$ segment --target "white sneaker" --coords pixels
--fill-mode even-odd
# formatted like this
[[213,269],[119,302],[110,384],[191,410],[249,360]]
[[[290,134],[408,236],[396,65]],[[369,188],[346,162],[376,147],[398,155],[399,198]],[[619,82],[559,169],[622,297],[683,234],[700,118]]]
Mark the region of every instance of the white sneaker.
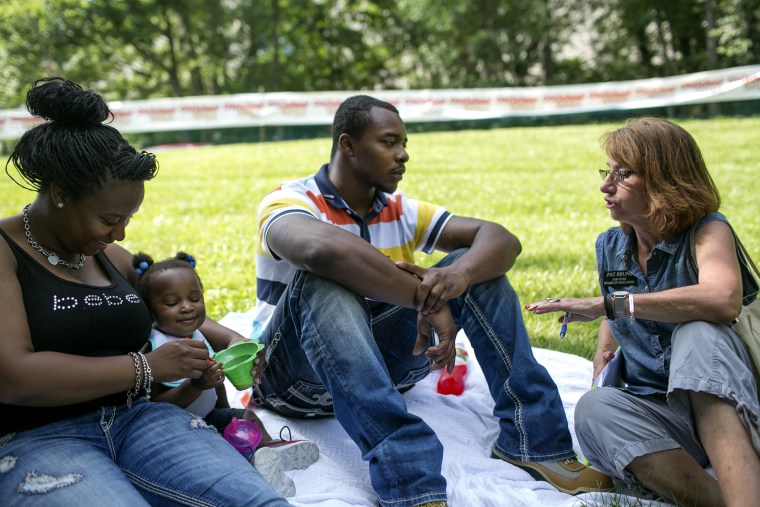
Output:
[[283,464],[282,460],[278,454],[266,448],[262,448],[255,452],[252,459],[252,463],[268,484],[282,497],[291,497],[295,495],[296,490],[294,482],[291,478],[284,473]]
[[[285,426],[280,430],[280,440],[276,440],[262,445],[257,451],[257,453],[273,453],[278,455],[282,461],[282,466],[284,471],[295,470],[302,470],[307,468],[319,460],[319,448],[315,443],[307,440],[292,440],[289,427]],[[288,433],[288,438],[284,440],[283,433],[286,429]]]

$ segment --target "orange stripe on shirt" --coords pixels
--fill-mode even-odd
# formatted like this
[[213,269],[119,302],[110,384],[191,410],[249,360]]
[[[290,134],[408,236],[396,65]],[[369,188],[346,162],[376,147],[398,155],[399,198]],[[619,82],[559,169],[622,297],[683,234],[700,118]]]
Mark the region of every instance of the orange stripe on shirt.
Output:
[[388,205],[383,208],[380,213],[369,222],[369,224],[397,222],[403,214],[403,207],[401,199],[401,196],[387,196],[387,203]]
[[356,223],[352,217],[344,210],[331,206],[321,194],[318,195],[311,191],[307,191],[306,194],[314,203],[322,214],[326,217],[327,221],[336,225],[355,225]]

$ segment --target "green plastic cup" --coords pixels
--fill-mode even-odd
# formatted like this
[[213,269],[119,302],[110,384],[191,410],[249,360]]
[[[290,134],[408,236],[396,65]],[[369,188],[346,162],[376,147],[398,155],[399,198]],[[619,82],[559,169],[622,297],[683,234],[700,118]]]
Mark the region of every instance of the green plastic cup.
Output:
[[250,341],[238,342],[224,350],[218,352],[212,357],[215,361],[223,363],[223,372],[237,390],[244,390],[250,388],[253,383],[253,378],[250,372],[253,366],[254,359],[257,353],[264,348],[264,345],[254,340],[248,340]]

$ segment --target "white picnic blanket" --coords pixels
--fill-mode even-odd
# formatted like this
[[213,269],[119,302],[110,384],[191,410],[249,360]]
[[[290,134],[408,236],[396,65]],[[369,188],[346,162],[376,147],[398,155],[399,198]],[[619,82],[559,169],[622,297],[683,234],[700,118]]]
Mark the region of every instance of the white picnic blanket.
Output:
[[[625,496],[618,493],[594,493],[572,496],[559,492],[546,482],[536,481],[526,472],[502,461],[490,458],[491,447],[498,433],[497,419],[492,415],[493,403],[480,367],[470,352],[465,392],[461,396],[439,395],[435,388],[438,375],[433,373],[404,395],[409,410],[424,419],[436,432],[444,447],[443,474],[448,481],[447,493],[452,507],[543,506],[597,506],[620,505],[661,506],[666,504]],[[308,439],[318,444],[320,451],[319,461],[306,470],[288,472],[296,483],[296,495],[288,499],[295,506],[343,507],[354,506],[378,506],[378,499],[370,484],[368,464],[362,460],[359,450],[335,418],[312,420],[287,419],[267,409],[257,408],[256,412],[275,439],[280,427],[287,425],[291,429],[294,439]],[[582,457],[574,432],[574,408],[581,395],[589,389],[592,372],[592,362],[578,356],[534,347],[534,356],[547,369],[558,386],[569,423],[575,451]],[[250,336],[253,311],[244,313],[230,313],[219,322],[245,336]],[[249,396],[249,391],[238,391],[227,382],[227,393],[232,407],[243,407]],[[460,333],[459,340],[472,352],[465,336]]]

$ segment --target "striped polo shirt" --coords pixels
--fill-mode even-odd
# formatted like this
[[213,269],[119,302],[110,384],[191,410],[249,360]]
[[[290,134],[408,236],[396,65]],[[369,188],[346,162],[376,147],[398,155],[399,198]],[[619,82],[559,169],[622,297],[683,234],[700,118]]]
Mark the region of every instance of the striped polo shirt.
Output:
[[318,173],[303,179],[283,183],[263,199],[258,208],[258,241],[256,251],[257,299],[251,338],[256,338],[260,336],[280,297],[297,270],[294,266],[278,257],[270,250],[267,240],[267,231],[279,218],[292,213],[304,214],[333,225],[363,238],[392,260],[414,262],[414,252],[420,250],[429,254],[434,251],[440,235],[451,215],[443,207],[421,201],[409,199],[399,190],[391,194],[377,192],[370,211],[362,220],[346,205],[329,180],[325,163]]

